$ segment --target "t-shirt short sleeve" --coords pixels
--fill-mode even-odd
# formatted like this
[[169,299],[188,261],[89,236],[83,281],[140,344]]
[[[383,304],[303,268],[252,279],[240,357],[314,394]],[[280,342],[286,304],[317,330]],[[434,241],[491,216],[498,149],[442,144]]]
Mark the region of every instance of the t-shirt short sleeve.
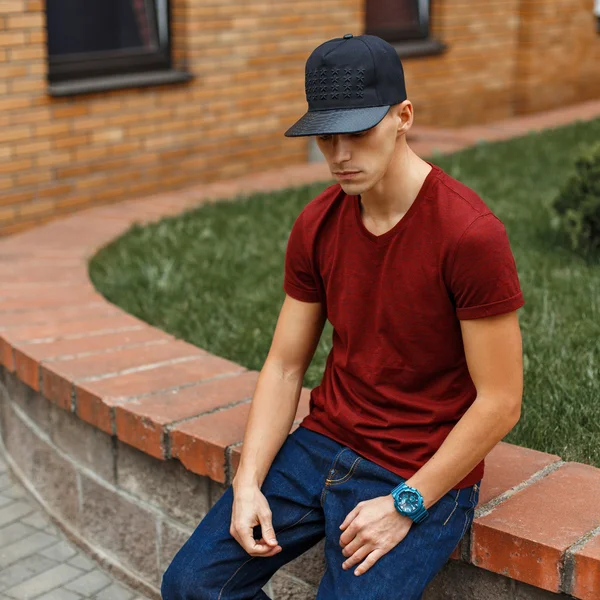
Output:
[[288,241],[285,256],[284,282],[283,287],[286,294],[298,300],[306,302],[318,302],[322,300],[315,267],[313,261],[313,252],[308,246],[306,233],[304,228],[303,213],[300,213],[293,226]]
[[515,262],[504,225],[493,213],[487,213],[475,219],[464,232],[456,246],[450,268],[449,283],[456,307],[456,315],[459,320],[466,320],[498,315],[516,310],[525,304],[519,281]]

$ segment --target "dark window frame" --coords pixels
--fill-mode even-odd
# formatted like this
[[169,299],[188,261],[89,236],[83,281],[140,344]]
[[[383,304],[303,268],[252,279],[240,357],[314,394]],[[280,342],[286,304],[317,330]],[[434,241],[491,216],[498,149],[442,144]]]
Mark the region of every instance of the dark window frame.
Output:
[[[66,95],[98,90],[185,81],[192,78],[191,73],[174,71],[172,61],[172,21],[171,0],[152,0],[157,17],[158,46],[151,49],[136,47],[102,51],[55,55],[50,55],[50,47],[47,43],[48,73],[47,77],[51,95]],[[53,10],[49,0],[46,4],[46,12]],[[126,81],[130,75],[131,82]]]
[[[429,37],[429,26],[430,4],[429,0],[411,0],[416,5],[419,24],[415,27],[398,28],[394,27],[386,28],[379,28],[367,27],[366,33],[378,36],[387,41],[393,43],[418,39],[425,39]],[[367,4],[367,12],[368,8],[369,0],[366,0]]]
[[[446,45],[431,36],[430,24],[431,20],[431,4],[430,0],[413,0],[417,7],[418,11],[418,24],[413,27],[400,28],[394,27],[390,28],[370,27],[366,24],[365,33],[378,36],[390,43],[397,51],[400,57],[422,56],[442,53],[447,49]],[[370,0],[366,0],[367,5],[366,9],[368,12],[368,4]]]

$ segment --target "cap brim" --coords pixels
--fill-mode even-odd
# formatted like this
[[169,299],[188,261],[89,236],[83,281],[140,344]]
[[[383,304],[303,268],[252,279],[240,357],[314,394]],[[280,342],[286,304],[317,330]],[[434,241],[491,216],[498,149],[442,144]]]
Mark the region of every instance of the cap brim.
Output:
[[335,134],[356,133],[372,128],[382,120],[391,106],[379,106],[375,107],[323,110],[308,112],[283,134],[288,137]]

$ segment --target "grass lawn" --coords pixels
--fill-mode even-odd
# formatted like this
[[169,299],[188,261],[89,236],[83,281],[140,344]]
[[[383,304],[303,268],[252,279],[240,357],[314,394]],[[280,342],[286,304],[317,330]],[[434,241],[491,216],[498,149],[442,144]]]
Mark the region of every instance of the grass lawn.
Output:
[[[550,227],[549,207],[564,180],[572,172],[574,158],[582,144],[600,139],[600,118],[499,143],[483,143],[452,155],[427,157],[451,175],[475,190],[506,226],[515,257],[526,304],[519,312],[524,344],[525,389],[522,418],[504,441],[560,455],[564,460],[584,462],[600,467],[600,262],[586,261],[571,253],[563,239]],[[236,202],[208,205],[145,227],[136,226],[102,250],[90,262],[90,275],[97,288],[111,301],[145,321],[209,351],[259,371],[269,350],[276,319],[285,294],[282,289],[284,253],[291,225],[303,206],[330,182],[313,185],[243,198]],[[331,344],[331,326],[328,322],[303,384],[308,387],[318,386]]]

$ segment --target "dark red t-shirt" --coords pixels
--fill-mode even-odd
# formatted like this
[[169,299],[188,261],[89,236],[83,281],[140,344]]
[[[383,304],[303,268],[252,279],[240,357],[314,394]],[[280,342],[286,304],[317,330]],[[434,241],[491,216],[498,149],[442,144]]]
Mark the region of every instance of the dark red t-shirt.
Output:
[[[296,300],[322,303],[334,330],[332,349],[328,357],[321,384],[311,391],[310,412],[300,425],[330,437],[390,471],[408,479],[430,459],[477,396],[466,362],[459,320],[474,319],[513,311],[524,305],[515,263],[504,225],[476,193],[431,163],[432,168],[410,209],[392,229],[377,237],[364,227],[358,196],[347,196],[339,184],[332,185],[307,204],[294,223],[286,249],[284,291]],[[483,461],[453,489],[469,487],[483,478]]]

